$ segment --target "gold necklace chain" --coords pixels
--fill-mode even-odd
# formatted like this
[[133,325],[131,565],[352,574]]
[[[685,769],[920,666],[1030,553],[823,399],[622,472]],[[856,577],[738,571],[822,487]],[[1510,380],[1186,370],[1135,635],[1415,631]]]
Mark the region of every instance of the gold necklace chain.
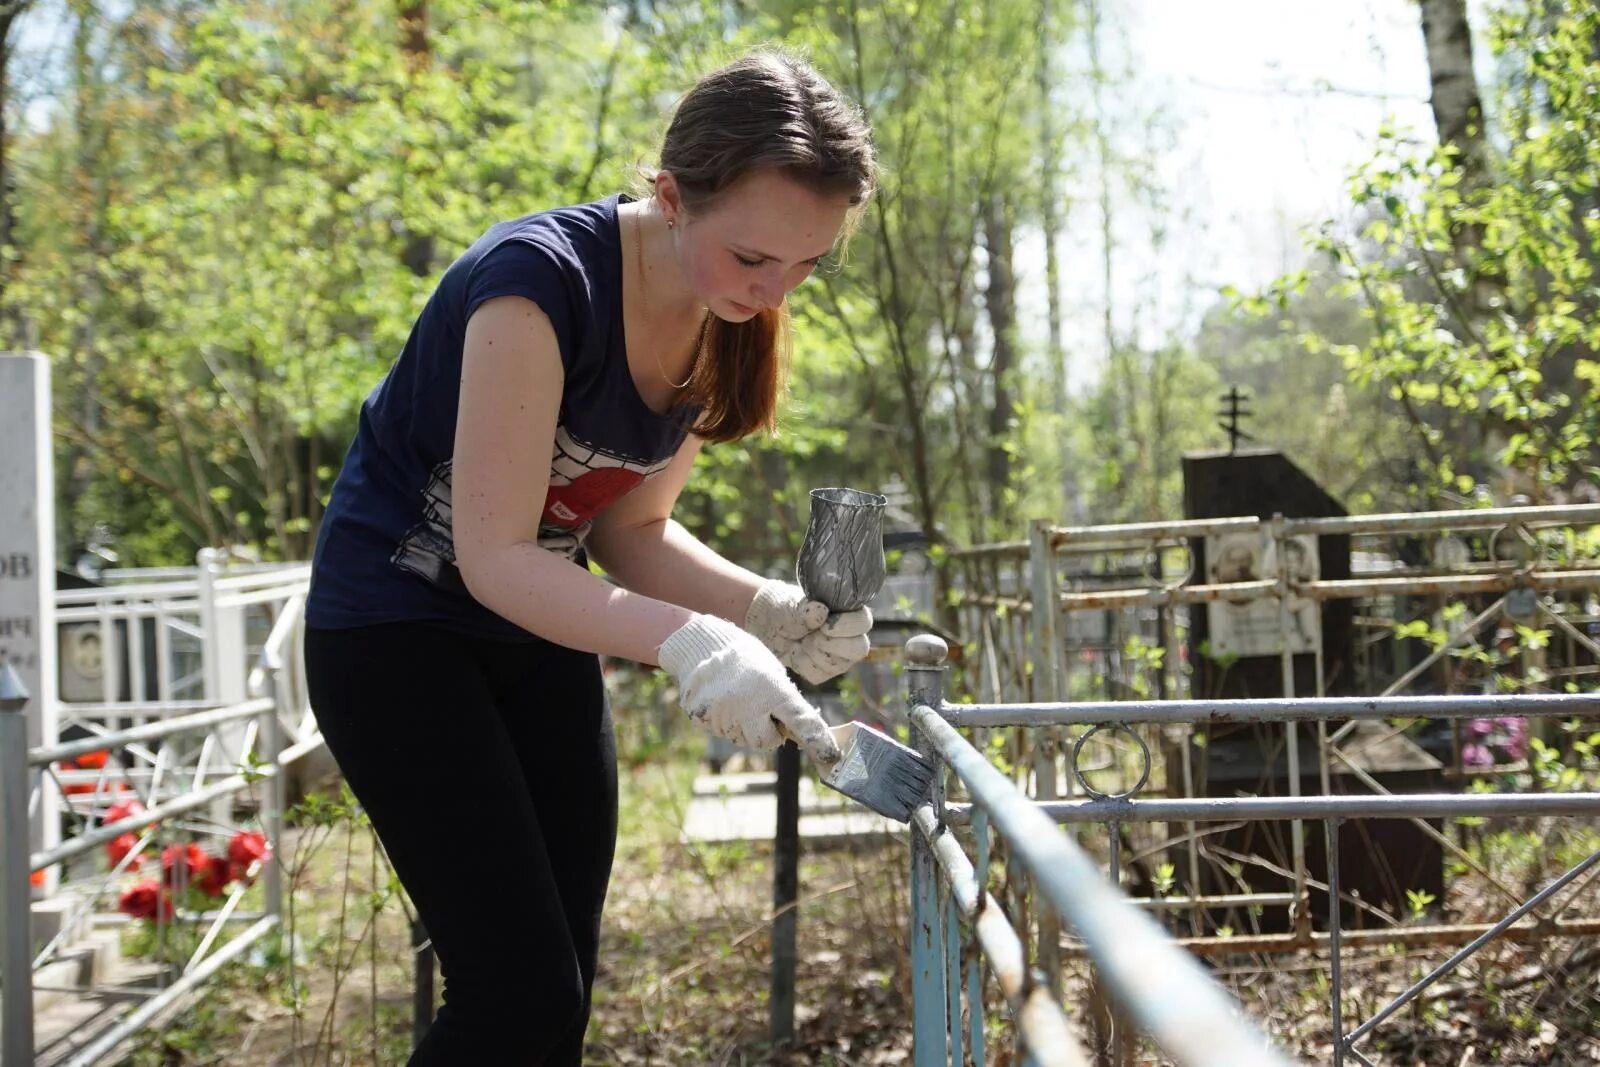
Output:
[[[699,326],[689,367],[689,376],[681,383],[675,382],[668,376],[661,362],[658,347],[652,347],[652,354],[662,380],[676,391],[688,386],[693,379],[695,369],[703,350],[711,313],[706,309]],[[643,260],[643,227],[642,210],[635,213],[636,255],[636,270],[639,281],[639,294],[642,317],[648,319],[648,301],[646,297],[646,282]]]

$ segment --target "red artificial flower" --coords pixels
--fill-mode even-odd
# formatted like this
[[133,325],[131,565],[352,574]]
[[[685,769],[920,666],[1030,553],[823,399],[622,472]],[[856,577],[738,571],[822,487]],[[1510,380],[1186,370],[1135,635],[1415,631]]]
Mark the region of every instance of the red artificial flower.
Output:
[[134,798],[119,800],[108,808],[101,819],[102,825],[107,825],[135,815],[143,813],[146,809],[142,802]]
[[162,853],[163,883],[170,885],[175,881],[175,869],[178,862],[184,862],[187,868],[187,881],[192,884],[197,882],[204,873],[209,864],[209,856],[196,844],[168,846]]
[[240,831],[231,838],[228,847],[228,857],[233,866],[235,878],[242,881],[247,881],[247,873],[251,863],[258,860],[264,863],[270,853],[270,849],[265,838],[261,833],[253,831]]
[[[74,758],[70,758],[59,761],[58,768],[62,770],[98,770],[104,767],[108,759],[109,754],[107,750],[99,750],[83,754]],[[62,785],[61,790],[64,795],[80,795],[93,793],[96,789],[96,783],[75,783]]]
[[212,897],[219,897],[223,895],[232,876],[229,860],[223,856],[208,856],[206,867],[198,882],[198,886],[205,895]]
[[[105,844],[110,865],[114,867],[135,848],[140,837],[131,831],[120,835]],[[126,870],[137,870],[143,865],[143,856],[137,856],[126,866]]]
[[137,919],[152,919],[157,917],[158,909],[162,918],[171,919],[174,913],[174,907],[170,892],[160,886],[152,879],[147,879],[124,891],[119,900],[119,910]]
[[30,874],[30,885],[33,887],[42,887],[45,883],[46,875],[46,871],[42,869],[34,871]]
[[[61,784],[60,788],[63,795],[80,795],[94,793],[96,784],[92,783],[78,782],[80,783]],[[74,760],[68,759],[57,762],[58,770],[68,771],[80,769]]]

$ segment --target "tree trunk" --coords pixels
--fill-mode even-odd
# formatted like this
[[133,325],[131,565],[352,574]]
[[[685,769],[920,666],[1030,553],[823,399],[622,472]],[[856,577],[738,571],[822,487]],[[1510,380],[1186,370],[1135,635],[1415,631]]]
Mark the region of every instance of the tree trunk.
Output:
[[[71,351],[61,355],[82,365],[81,419],[86,432],[93,436],[100,430],[100,383],[101,361],[98,349],[97,322],[103,293],[101,265],[106,260],[101,244],[107,207],[107,185],[101,149],[106,144],[101,119],[99,72],[92,47],[98,16],[91,0],[72,0],[70,8],[74,23],[72,47],[73,113],[76,155],[74,175],[76,217],[65,228],[79,245],[84,266],[76,274],[78,291],[74,300],[81,313],[72,332]],[[88,450],[75,444],[67,449],[63,465],[66,510],[61,532],[70,558],[76,558],[79,523],[74,504],[87,493],[95,477]]]
[[[1462,177],[1460,192],[1464,200],[1488,185],[1491,179],[1482,101],[1473,66],[1473,52],[1466,0],[1420,0],[1421,21],[1432,88],[1430,101],[1441,146],[1453,148]],[[1495,268],[1483,263],[1481,253],[1485,237],[1484,226],[1476,223],[1457,223],[1450,230],[1456,263],[1464,270],[1469,283],[1465,294],[1467,323],[1455,332],[1466,338],[1504,293]]]
[[1011,394],[1011,380],[1016,362],[1016,315],[1011,222],[1003,194],[995,193],[984,204],[984,226],[985,246],[988,253],[988,282],[985,294],[986,309],[993,336],[991,368],[993,402],[989,414],[986,473],[990,492],[990,513],[1003,522],[1009,515],[1005,499],[1011,476],[1010,455],[1006,446],[1012,430],[1014,406]]
[[[429,10],[427,0],[398,0],[401,47],[409,70],[413,77],[420,75],[431,66],[431,48],[428,36]],[[416,277],[425,277],[431,273],[434,254],[434,240],[430,234],[408,233],[401,260]],[[402,168],[402,182],[406,172]],[[406,201],[402,195],[401,204]]]
[[1432,85],[1431,106],[1441,144],[1452,146],[1457,150],[1468,186],[1481,186],[1487,179],[1487,145],[1484,128],[1482,102],[1474,71],[1471,35],[1465,0],[1420,0],[1421,21]]
[[1059,288],[1059,261],[1057,241],[1061,227],[1059,210],[1057,177],[1061,164],[1051,93],[1052,84],[1051,53],[1055,45],[1055,0],[1040,0],[1039,29],[1038,81],[1041,141],[1040,150],[1040,202],[1045,253],[1048,325],[1047,360],[1053,378],[1055,410],[1059,413],[1066,408],[1069,378],[1062,338],[1062,313]]
[[[941,342],[954,401],[950,409],[955,438],[951,441],[955,480],[971,526],[969,537],[975,544],[988,540],[985,512],[981,500],[981,458],[975,459],[971,452],[982,438],[970,425],[968,416],[983,409],[971,401],[980,392],[975,384],[981,377],[974,363],[976,306],[967,297],[967,260],[950,255],[945,262],[945,277],[949,279],[951,314],[941,317]],[[976,226],[970,230],[973,247],[978,242]]]
[[[1114,294],[1115,235],[1111,190],[1112,153],[1105,110],[1103,86],[1105,75],[1100,56],[1100,10],[1098,0],[1090,0],[1087,6],[1087,26],[1093,118],[1093,136],[1097,166],[1103,300],[1101,325],[1109,387],[1106,393],[1110,419],[1098,436],[1097,446],[1106,450],[1117,485],[1105,487],[1122,490],[1132,468],[1129,445],[1136,410],[1131,393],[1132,383],[1124,364],[1124,356],[1115,333]],[[1125,497],[1119,492],[1114,495],[1113,514],[1100,516],[1100,521],[1119,521],[1127,517]]]

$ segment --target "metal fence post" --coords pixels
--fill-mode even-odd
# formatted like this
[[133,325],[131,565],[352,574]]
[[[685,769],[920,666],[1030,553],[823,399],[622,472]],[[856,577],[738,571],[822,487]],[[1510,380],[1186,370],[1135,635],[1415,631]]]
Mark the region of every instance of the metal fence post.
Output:
[[1343,1067],[1345,1048],[1342,1007],[1341,909],[1340,894],[1339,834],[1341,820],[1334,817],[1325,820],[1325,834],[1328,863],[1328,892],[1329,898],[1328,927],[1331,987],[1330,998],[1330,1014],[1333,1040],[1332,1067]]
[[[1033,642],[1032,699],[1038,702],[1065,700],[1066,694],[1059,691],[1057,676],[1057,631],[1055,626],[1058,598],[1054,570],[1055,557],[1050,543],[1050,530],[1048,521],[1036,519],[1030,524],[1029,589],[1033,609],[1030,618]],[[1037,961],[1053,997],[1059,1000],[1062,993],[1061,923],[1054,911],[1047,908],[1038,910]],[[1057,800],[1060,795],[1055,762],[1057,729],[1048,728],[1031,731],[1034,748],[1035,799],[1047,802]]]
[[[1289,642],[1289,600],[1292,589],[1289,579],[1287,545],[1289,538],[1285,531],[1285,519],[1282,513],[1274,513],[1270,523],[1270,536],[1273,542],[1276,561],[1282,695],[1286,700],[1296,697],[1296,690],[1293,655]],[[1308,940],[1311,933],[1311,922],[1305,853],[1304,826],[1300,819],[1290,823],[1296,902],[1293,913],[1295,933]],[[1286,734],[1288,791],[1290,796],[1300,796],[1302,792],[1299,738],[1299,723],[1290,722],[1285,725]],[[1317,610],[1322,610],[1319,600]]]
[[33,1041],[31,898],[29,860],[31,845],[28,812],[28,764],[27,721],[24,711],[30,695],[10,662],[0,658],[0,920],[4,944],[0,967],[3,988],[0,993],[0,1063],[20,1066],[33,1062]]
[[790,740],[782,745],[776,754],[777,786],[777,805],[773,865],[773,903],[774,917],[771,929],[771,963],[769,1009],[769,1039],[774,1049],[792,1044],[794,1039],[797,947],[797,914],[799,851],[799,784],[801,773],[800,749]]
[[265,652],[261,656],[265,694],[271,701],[271,706],[264,712],[260,734],[263,759],[270,769],[261,820],[271,848],[262,871],[265,912],[278,921],[282,930],[283,901],[282,830],[287,797],[286,786],[286,768],[280,763],[285,744],[280,716],[283,687],[281,660],[275,655]]
[[[945,961],[940,944],[943,934],[938,894],[939,878],[930,841],[915,824],[911,829],[912,959],[914,1063],[917,1067],[943,1067],[948,1061],[945,983]],[[933,635],[919,635],[906,642],[905,651],[909,707],[925,706],[937,710],[943,705],[944,665],[949,649],[943,640]],[[913,728],[912,744],[924,753],[932,750],[930,744]]]
[[218,625],[216,607],[215,579],[221,571],[220,554],[216,549],[207,547],[199,550],[196,557],[196,577],[201,649],[203,698],[220,704],[221,676],[220,657],[217,646]]

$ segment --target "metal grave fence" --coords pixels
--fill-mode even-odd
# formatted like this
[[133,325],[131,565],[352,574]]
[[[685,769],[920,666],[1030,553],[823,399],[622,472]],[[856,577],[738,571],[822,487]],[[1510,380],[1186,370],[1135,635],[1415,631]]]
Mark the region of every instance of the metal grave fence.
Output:
[[[1166,946],[1187,956],[1311,950],[1328,954],[1334,1062],[1371,1062],[1358,1046],[1400,1007],[1419,998],[1489,941],[1600,933],[1600,918],[1572,911],[1600,854],[1588,855],[1534,892],[1519,894],[1500,882],[1428,820],[1504,817],[1591,819],[1600,809],[1597,793],[1391,794],[1359,763],[1357,731],[1371,728],[1391,737],[1426,719],[1450,724],[1453,745],[1447,776],[1459,784],[1487,774],[1539,788],[1531,760],[1476,771],[1462,762],[1461,724],[1489,719],[1529,722],[1535,737],[1552,722],[1600,716],[1600,694],[1582,692],[1537,693],[1539,684],[1577,690],[1600,669],[1594,626],[1600,619],[1600,505],[1296,520],[1246,518],[1075,528],[1035,523],[1027,540],[951,552],[968,688],[986,704],[918,700],[914,679],[911,718],[922,744],[952,767],[969,803],[937,804],[919,814],[918,905],[937,919],[915,924],[920,980],[935,949],[947,958],[959,940],[952,914],[971,920],[1020,1027],[1051,1049],[1067,1039],[1059,1020],[1035,1032],[1044,1005],[1059,1003],[1063,958],[1085,955],[1141,1030],[1181,1063],[1245,1062],[1207,1056],[1222,1046],[1211,1040],[1191,1047],[1162,1018],[1182,997],[1142,1005],[1153,990],[1117,983],[1114,944],[1096,943],[1052,878],[1082,893],[1087,875],[1079,851],[1064,875],[1041,872],[1039,849],[1007,835],[1007,851],[1028,871],[1020,930],[993,931],[1007,921],[985,913],[986,891],[950,834],[971,832],[980,871],[987,871],[993,804],[1029,810],[1027,835],[1051,821],[1067,825],[1062,840],[1101,852],[1110,883],[1120,885],[1124,830],[1144,828],[1155,850],[1184,850],[1195,872],[1209,827],[1244,820],[1290,823],[1292,891],[1204,896],[1193,883],[1186,893],[1134,897],[1117,914],[1190,915],[1191,937],[1171,937]],[[1321,644],[1277,648],[1284,698],[1248,700],[1159,699],[1190,696],[1180,657],[1191,608],[1219,601],[1263,604],[1287,630],[1293,610],[1341,599],[1354,601],[1363,650],[1390,641],[1418,616],[1448,633],[1409,662],[1392,655],[1385,673],[1369,665],[1363,676],[1379,695],[1327,698]],[[1504,898],[1509,911],[1498,922],[1407,924],[1355,897],[1340,884],[1339,831],[1347,822],[1408,819]],[[1436,684],[1440,665],[1499,617],[1546,627],[1564,645],[1558,666],[1545,671],[1521,654],[1519,691],[1396,696],[1420,681]],[[1190,738],[1226,722],[1279,730],[1289,765],[1287,796],[1209,797],[1197,795]],[[1257,540],[1283,560],[1289,540],[1334,534],[1353,537],[1351,577],[1327,579],[1288,568],[1240,581],[1198,581],[1188,539],[1224,535]],[[1388,1005],[1347,1027],[1340,989],[1346,950],[1383,944],[1461,946]],[[918,1065],[959,1060],[960,983],[948,975],[938,981],[948,1001],[935,1012],[927,990],[918,996]],[[1224,937],[1202,930],[1202,908],[1289,907],[1291,932]],[[1321,796],[1300,796],[1300,728],[1314,726]],[[1308,875],[1303,826],[1318,821],[1328,850],[1325,882]],[[1296,697],[1295,652],[1315,657],[1315,697]],[[1112,787],[1083,765],[1089,747],[1113,750]],[[1344,930],[1341,904],[1388,924],[1380,929]],[[1373,795],[1334,795],[1328,784],[1334,766]],[[1323,898],[1323,931],[1313,929],[1312,892]],[[968,974],[969,1026],[982,1015]],[[1402,538],[1419,564],[1381,546]],[[981,1031],[971,1029],[968,1054],[981,1063]],[[1118,662],[1136,644],[1162,653]],[[1079,833],[1103,826],[1104,850]],[[1011,767],[1008,775],[988,763],[997,751]],[[945,889],[934,892],[933,868],[945,871]],[[1037,943],[1030,946],[1029,911],[1037,918]],[[1051,837],[1058,863],[1069,854]],[[947,1032],[936,1044],[934,1018]],[[976,746],[954,727],[971,729]]]
[[[59,591],[56,614],[64,645],[92,632],[91,654],[62,668],[102,687],[98,695],[63,687],[57,736],[29,749],[25,727],[28,695],[14,692],[0,706],[0,782],[4,783],[0,820],[0,982],[0,1055],[6,1064],[35,1061],[33,977],[86,932],[123,919],[103,910],[125,873],[153,856],[160,869],[166,841],[231,834],[249,819],[263,831],[269,851],[232,883],[214,910],[191,912],[158,904],[152,913],[155,945],[166,946],[176,925],[188,926],[198,938],[185,963],[158,971],[154,987],[133,987],[127,1010],[108,1027],[52,1051],[52,1060],[88,1067],[199,989],[212,975],[282,925],[283,889],[280,855],[287,775],[297,761],[323,744],[306,696],[300,649],[307,568],[303,565],[226,568],[220,553],[203,549],[197,568],[123,574],[101,588]],[[47,872],[62,909],[53,935],[36,943],[31,912],[35,877]],[[59,845],[36,849],[29,818],[50,793],[57,797],[65,825]],[[114,862],[98,858],[105,845],[131,833],[137,839]],[[254,882],[261,883],[262,910],[245,912],[240,904]],[[175,862],[172,889],[180,900],[190,874],[186,863]]]

